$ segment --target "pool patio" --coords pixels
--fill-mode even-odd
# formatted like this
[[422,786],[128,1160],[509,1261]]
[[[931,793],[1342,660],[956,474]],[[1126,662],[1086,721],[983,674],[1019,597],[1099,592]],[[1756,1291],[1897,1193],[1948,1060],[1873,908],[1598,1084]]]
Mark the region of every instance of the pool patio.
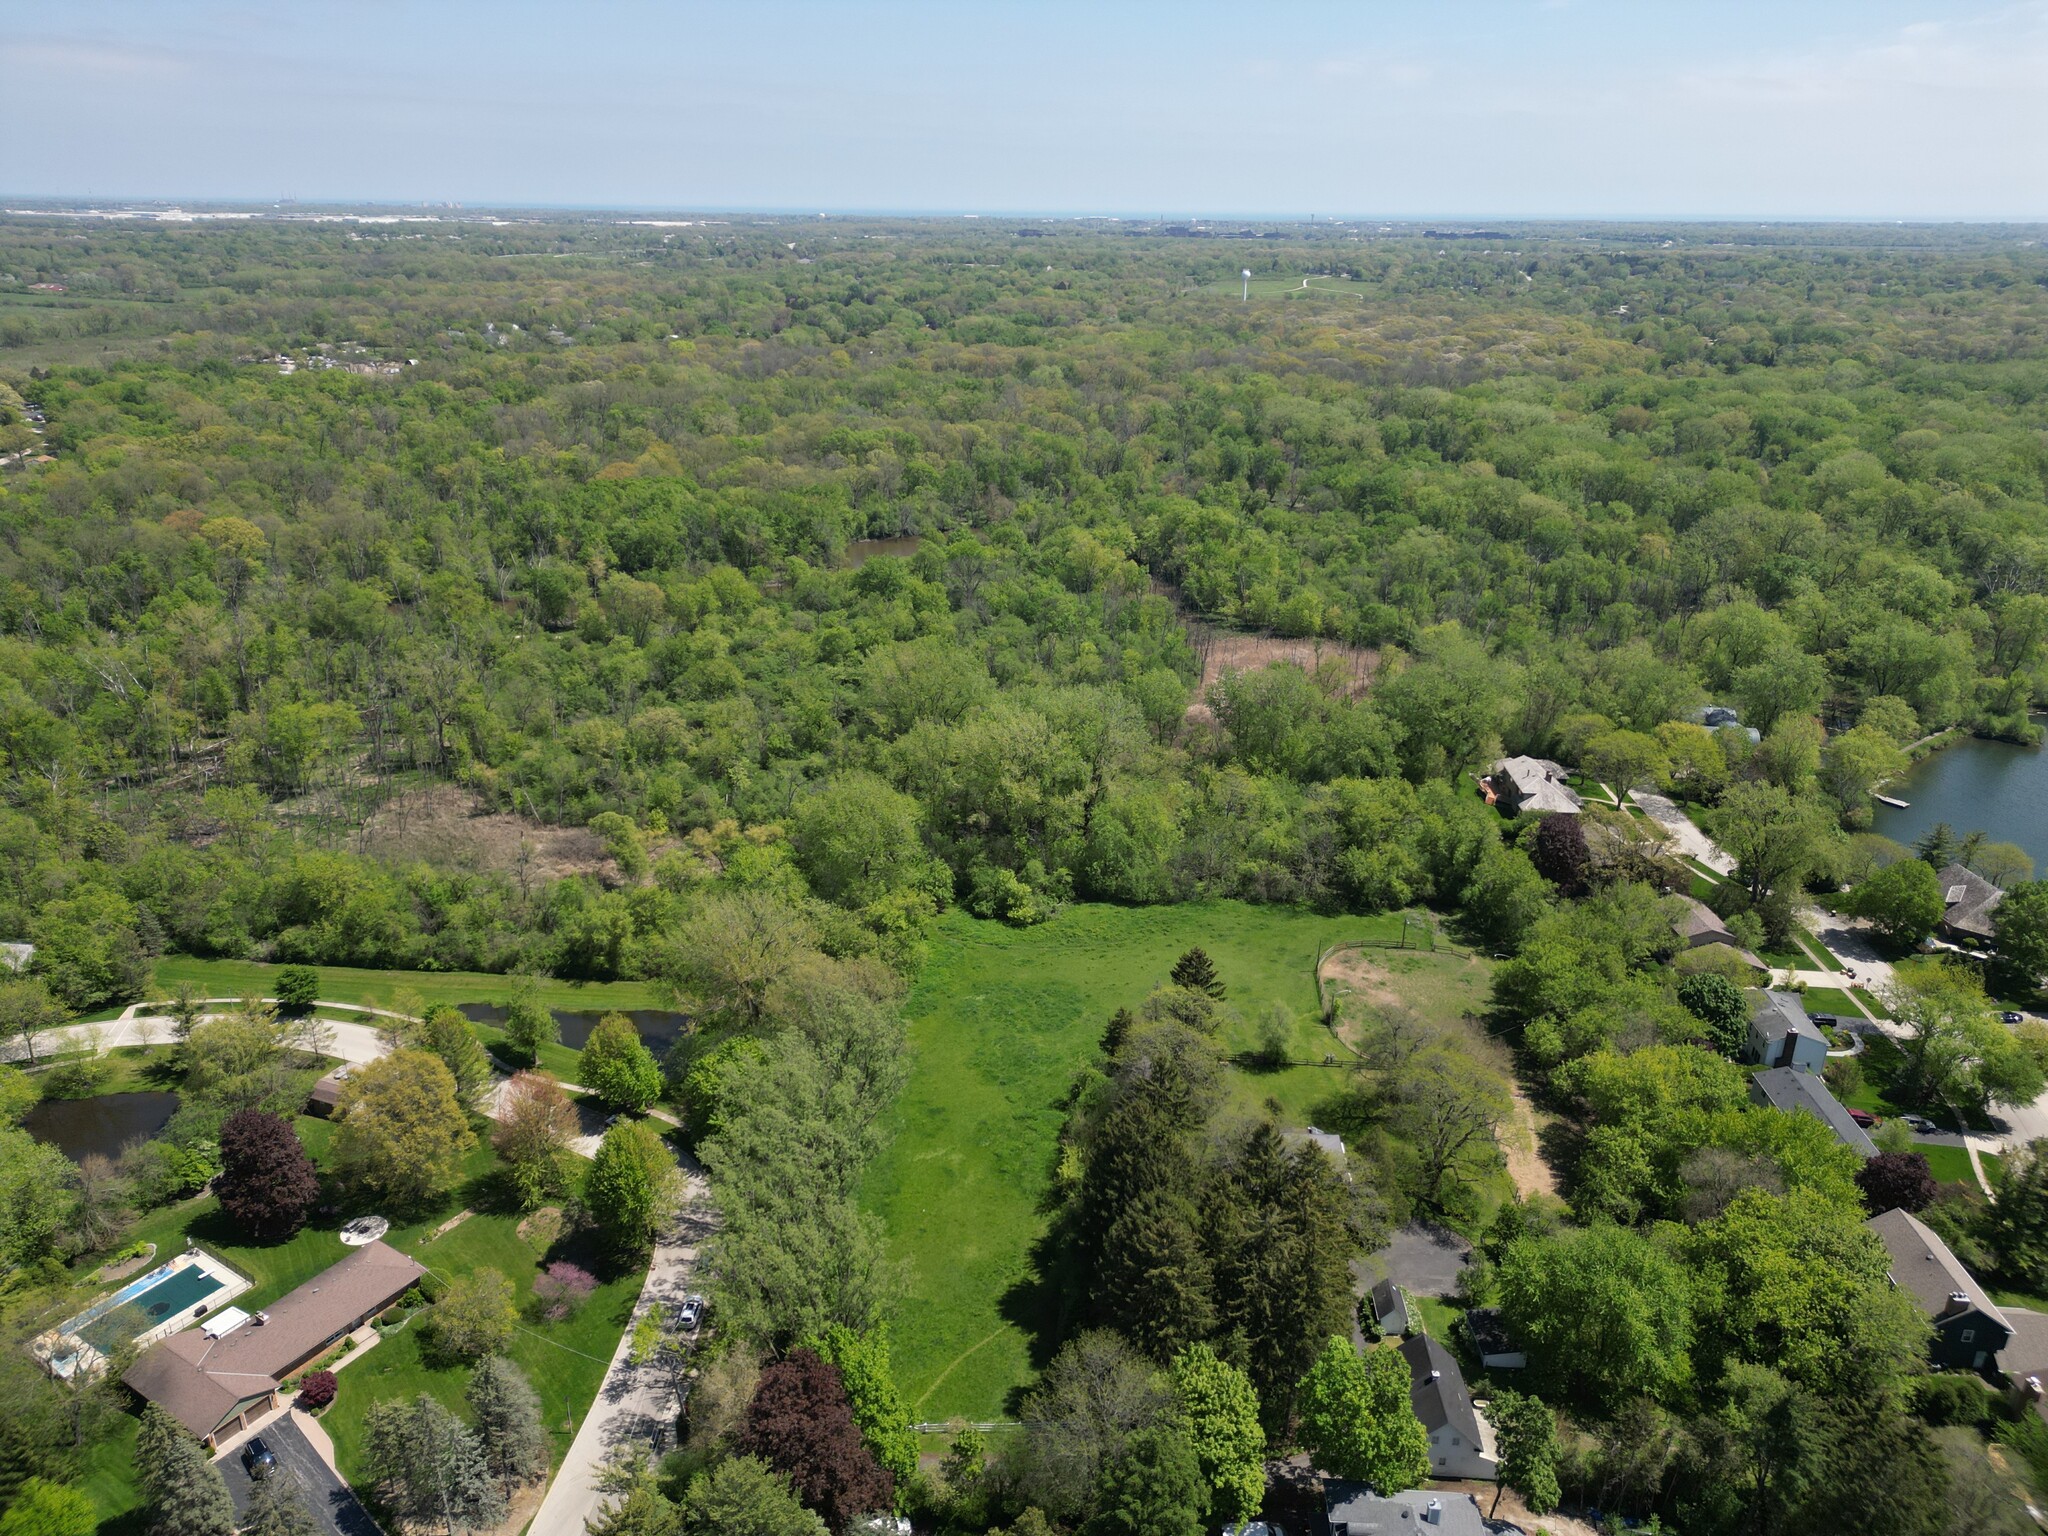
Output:
[[50,1375],[66,1380],[81,1371],[94,1376],[104,1369],[108,1355],[130,1345],[139,1352],[221,1308],[251,1288],[253,1282],[212,1254],[193,1248],[148,1271],[37,1338],[30,1347]]

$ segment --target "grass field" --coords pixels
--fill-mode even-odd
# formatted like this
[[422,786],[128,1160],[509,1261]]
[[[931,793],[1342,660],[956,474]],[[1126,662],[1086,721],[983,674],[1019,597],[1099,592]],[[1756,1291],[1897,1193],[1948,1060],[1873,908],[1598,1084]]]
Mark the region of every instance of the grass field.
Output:
[[1808,1013],[1831,1013],[1845,1019],[1858,1019],[1860,1015],[1849,994],[1836,989],[1809,987],[1803,995],[1803,1003]]
[[[393,1225],[384,1241],[417,1259],[442,1282],[480,1267],[496,1268],[512,1279],[523,1321],[506,1353],[525,1371],[542,1399],[556,1465],[573,1439],[573,1426],[589,1408],[645,1276],[639,1268],[605,1280],[575,1317],[541,1325],[523,1316],[542,1255],[518,1236],[519,1214],[509,1207],[487,1138],[488,1122],[476,1119],[479,1143],[466,1160],[463,1182],[440,1202]],[[181,1251],[190,1240],[217,1254],[255,1283],[236,1304],[252,1311],[268,1304],[346,1256],[337,1233],[342,1216],[320,1217],[286,1242],[248,1244],[207,1195],[153,1212],[136,1226],[132,1237],[157,1243],[159,1256]],[[345,1477],[360,1467],[363,1413],[375,1402],[427,1392],[458,1409],[469,1372],[463,1367],[432,1367],[422,1358],[415,1324],[387,1335],[340,1371],[338,1399],[323,1417]],[[132,1469],[135,1420],[123,1415],[113,1436],[90,1452],[87,1483],[104,1532],[127,1532],[139,1509]],[[315,1162],[323,1164],[333,1128],[326,1120],[299,1116],[295,1127]],[[83,1305],[106,1287],[81,1282],[71,1300]],[[439,1238],[431,1236],[446,1220],[466,1209],[474,1213]]]
[[[394,999],[407,994],[425,1005],[477,1003],[506,1004],[512,997],[514,978],[498,974],[361,969],[319,965],[322,1000],[391,1008]],[[160,997],[184,981],[205,989],[208,996],[275,995],[275,978],[280,966],[254,962],[167,956],[156,962],[155,989]],[[579,982],[545,978],[536,982],[535,997],[542,1005],[569,1010],[664,1008],[670,1003],[653,982]]]
[[[1246,1051],[1256,1042],[1256,1020],[1268,1003],[1283,1003],[1295,1014],[1294,1060],[1317,1062],[1341,1050],[1319,1023],[1312,964],[1335,941],[1399,933],[1399,919],[1332,918],[1278,908],[1219,902],[1146,909],[1076,905],[1040,928],[1016,929],[951,912],[940,923],[924,973],[906,1003],[913,1074],[893,1113],[893,1143],[869,1175],[863,1201],[887,1223],[890,1256],[902,1266],[907,1284],[891,1319],[895,1370],[916,1421],[1004,1418],[1013,1390],[1033,1374],[1032,1342],[1044,1311],[1033,1289],[1032,1245],[1042,1231],[1052,1152],[1075,1072],[1092,1057],[1110,1012],[1142,1001],[1186,948],[1200,944],[1213,958],[1242,1020],[1224,1030],[1225,1048]],[[1270,1097],[1294,1118],[1337,1086],[1337,1073],[1323,1066],[1299,1066],[1271,1073],[1239,1075],[1232,1092],[1244,1109],[1257,1110]]]

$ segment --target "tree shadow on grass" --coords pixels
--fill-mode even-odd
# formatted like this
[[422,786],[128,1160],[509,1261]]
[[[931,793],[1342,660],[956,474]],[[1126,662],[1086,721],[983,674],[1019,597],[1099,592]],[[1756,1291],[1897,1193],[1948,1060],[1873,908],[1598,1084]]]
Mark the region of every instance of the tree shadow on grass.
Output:
[[[1030,1248],[1028,1273],[1005,1290],[998,1301],[999,1316],[1026,1336],[1028,1357],[1034,1373],[1042,1373],[1069,1337],[1081,1327],[1082,1277],[1073,1256],[1073,1243],[1065,1220],[1057,1218]],[[1005,1412],[1014,1415],[1021,1411],[1021,1400],[1028,1387],[1016,1386],[1005,1399]]]

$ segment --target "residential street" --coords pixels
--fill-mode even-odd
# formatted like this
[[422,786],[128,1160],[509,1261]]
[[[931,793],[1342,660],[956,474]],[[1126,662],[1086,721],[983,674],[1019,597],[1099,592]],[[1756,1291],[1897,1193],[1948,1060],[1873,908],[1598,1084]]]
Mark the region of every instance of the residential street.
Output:
[[[628,1358],[633,1327],[629,1323],[597,1395],[525,1536],[584,1536],[586,1521],[597,1512],[602,1498],[596,1484],[598,1471],[614,1450],[638,1441],[658,1451],[669,1446],[680,1405],[665,1370],[657,1363],[635,1366]],[[716,1226],[716,1217],[701,1170],[686,1160],[684,1202],[670,1230],[658,1242],[633,1316],[635,1323],[656,1300],[673,1310],[690,1289],[699,1246]]]
[[[127,1007],[117,1019],[96,1024],[72,1024],[46,1031],[37,1036],[38,1053],[82,1047],[97,1029],[102,1052],[126,1046],[172,1043],[174,1021],[168,1016],[143,1011],[146,1005],[136,1004]],[[388,1053],[376,1026],[364,1023],[325,1020],[326,1027],[332,1032],[332,1042],[325,1054],[353,1063],[367,1063]],[[397,1019],[404,1016],[389,1011],[324,1001],[315,1003],[315,1009],[349,1009],[357,1013]],[[8,1040],[0,1050],[0,1060],[26,1060],[27,1053],[20,1040]],[[241,1004],[242,998],[214,998],[202,1000],[207,1007],[224,1009]]]

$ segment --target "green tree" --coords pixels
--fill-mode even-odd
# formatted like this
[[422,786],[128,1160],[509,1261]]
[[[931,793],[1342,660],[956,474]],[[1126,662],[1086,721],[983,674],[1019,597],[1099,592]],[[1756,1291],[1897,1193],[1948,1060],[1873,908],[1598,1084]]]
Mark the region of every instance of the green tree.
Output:
[[899,1503],[909,1492],[909,1483],[917,1469],[918,1443],[891,1369],[887,1335],[880,1327],[857,1331],[835,1322],[809,1345],[820,1358],[838,1367],[857,1427],[874,1460],[895,1478]]
[[2013,885],[1992,911],[1996,947],[2001,964],[2035,984],[2048,972],[2048,882],[2027,880]]
[[1754,903],[1762,903],[1774,893],[1795,888],[1818,859],[1827,835],[1826,824],[1809,802],[1798,800],[1780,785],[1754,782],[1735,785],[1724,797],[1719,812],[1708,818],[1708,829],[1738,864],[1737,877]]
[[1656,736],[1632,731],[1616,730],[1598,734],[1588,739],[1581,750],[1580,767],[1598,782],[1608,784],[1616,793],[1625,797],[1633,789],[1655,787],[1670,777],[1670,763]]
[[[679,1095],[686,1120],[686,1130],[693,1143],[717,1135],[722,1127],[735,1067],[742,1062],[758,1063],[765,1055],[765,1047],[754,1037],[735,1034],[707,1048],[695,1048],[682,1075]],[[671,1071],[676,1063],[676,1053],[670,1052]]]
[[378,1487],[384,1506],[404,1520],[454,1531],[484,1530],[504,1520],[505,1504],[477,1434],[433,1397],[422,1392],[412,1401],[391,1400],[372,1405],[364,1414],[361,1462],[365,1476]]
[[1194,1344],[1175,1357],[1170,1376],[1188,1442],[1194,1452],[1208,1493],[1208,1517],[1228,1527],[1256,1515],[1264,1500],[1266,1438],[1260,1422],[1258,1398],[1246,1373],[1223,1361],[1205,1344]]
[[0,1536],[92,1536],[98,1526],[98,1517],[91,1500],[83,1491],[68,1484],[32,1477],[25,1481],[15,1492],[4,1513],[0,1513]]
[[456,1095],[456,1081],[439,1057],[407,1046],[354,1070],[344,1081],[335,1112],[335,1128],[330,1145],[331,1165],[343,1179],[377,1193],[405,1209],[417,1209],[456,1185],[461,1176],[463,1160],[475,1142]]
[[151,1536],[233,1536],[236,1524],[232,1503],[219,1471],[194,1437],[159,1407],[153,1404],[144,1408],[134,1457],[142,1491],[149,1507]]
[[1893,1091],[1907,1102],[1923,1105],[1947,1104],[1958,1109],[1981,1109],[1992,1103],[2018,1104],[2032,1101],[2043,1090],[2043,1066],[2022,1040],[1992,1015],[1980,981],[1960,965],[1934,961],[1895,970],[1895,983],[1886,996],[1894,1018],[1903,1031],[1899,1041],[1904,1068]]
[[682,1187],[675,1159],[653,1126],[645,1122],[622,1120],[608,1128],[584,1182],[585,1204],[615,1251],[625,1254],[644,1253],[673,1212]]
[[1217,972],[1213,962],[1204,950],[1198,946],[1191,948],[1180,956],[1170,972],[1170,979],[1173,985],[1186,990],[1200,992],[1219,1001],[1225,997],[1226,989]]
[[28,934],[37,948],[31,965],[60,1003],[78,1012],[138,998],[150,981],[150,962],[138,939],[136,907],[118,891],[98,884],[80,884],[71,894],[46,903],[31,921]]
[[508,1043],[531,1062],[538,1062],[540,1051],[559,1039],[559,1028],[551,1010],[539,1003],[534,995],[534,984],[530,978],[521,978],[515,981],[504,1025]]
[[1497,1487],[1489,1518],[1498,1510],[1500,1492],[1510,1487],[1521,1494],[1531,1513],[1541,1515],[1556,1509],[1561,1495],[1556,1473],[1558,1450],[1554,1414],[1540,1398],[1510,1389],[1495,1390],[1487,1406],[1488,1417],[1495,1430],[1499,1454]]
[[0,975],[0,1042],[18,1043],[22,1053],[32,1065],[37,1061],[37,1047],[41,1035],[61,1024],[66,1015],[41,977],[23,977],[8,971]]
[[1707,1037],[1717,1050],[1732,1057],[1740,1053],[1746,1043],[1749,1008],[1740,988],[1723,976],[1703,972],[1683,976],[1677,987],[1678,1000],[1704,1027]]
[[1427,1434],[1410,1404],[1410,1373],[1399,1352],[1386,1348],[1372,1348],[1362,1357],[1347,1339],[1333,1336],[1301,1382],[1299,1397],[1299,1435],[1316,1468],[1335,1477],[1367,1483],[1384,1495],[1421,1485],[1430,1475]]
[[1903,947],[1915,945],[1936,927],[1944,911],[1943,891],[1932,867],[1919,859],[1906,859],[1879,870],[1851,890],[1841,904],[1846,913],[1867,919],[1889,943]]
[[623,1013],[608,1013],[600,1019],[579,1057],[578,1074],[583,1083],[613,1110],[642,1112],[660,1096],[662,1082],[659,1064],[641,1041],[637,1029]]
[[680,1502],[681,1536],[730,1536],[743,1532],[750,1536],[827,1536],[824,1520],[803,1505],[788,1481],[756,1456],[730,1456],[690,1480]]
[[906,890],[944,889],[951,881],[926,851],[920,833],[921,812],[916,801],[868,773],[854,773],[831,780],[798,802],[791,824],[791,845],[810,888],[818,897],[855,910],[868,908]]
[[1498,1263],[1498,1292],[1505,1321],[1529,1354],[1533,1376],[1548,1390],[1597,1412],[1609,1411],[1634,1395],[1661,1398],[1683,1387],[1690,1378],[1693,1329],[1689,1288],[1681,1268],[1647,1237],[1623,1227],[1602,1223],[1586,1229],[1518,1239],[1509,1245]]
[[440,1059],[454,1079],[457,1097],[462,1103],[471,1104],[491,1084],[492,1070],[488,1057],[465,1017],[458,1009],[445,1004],[431,1007],[420,1021],[400,1031],[407,1043]]
[[276,1001],[281,1008],[292,1011],[298,1011],[310,1008],[319,997],[320,979],[318,971],[310,966],[293,965],[281,968],[276,977]]
[[429,1317],[431,1335],[436,1352],[462,1361],[475,1361],[502,1350],[510,1340],[517,1321],[513,1287],[504,1273],[484,1266],[456,1275],[435,1303]]
[[548,1470],[550,1445],[539,1398],[524,1373],[504,1356],[493,1354],[481,1360],[472,1372],[465,1396],[486,1463],[501,1488],[507,1489],[542,1478]]
[[1993,1254],[1998,1271],[2018,1286],[2033,1287],[2048,1283],[2048,1141],[2037,1140],[2007,1153],[1998,1186],[1999,1198],[1982,1216],[1985,1242]]
[[0,1276],[34,1264],[50,1255],[54,1240],[70,1218],[74,1203],[70,1191],[73,1167],[58,1150],[35,1140],[26,1130],[0,1127]]
[[545,1072],[527,1070],[514,1075],[501,1091],[491,1143],[507,1165],[524,1207],[531,1210],[565,1191],[572,1181],[574,1161],[572,1142],[580,1132],[580,1123],[565,1091],[557,1080]]
[[1085,1536],[1201,1536],[1207,1499],[1196,1455],[1183,1436],[1167,1426],[1135,1431],[1103,1469],[1094,1516],[1081,1528]]
[[1867,809],[1871,793],[1880,785],[1904,772],[1909,763],[1905,755],[1883,730],[1866,724],[1829,738],[1820,752],[1819,786],[1836,801],[1845,817]]
[[248,1505],[241,1528],[242,1536],[317,1536],[321,1529],[306,1506],[297,1479],[286,1474],[251,1480]]

